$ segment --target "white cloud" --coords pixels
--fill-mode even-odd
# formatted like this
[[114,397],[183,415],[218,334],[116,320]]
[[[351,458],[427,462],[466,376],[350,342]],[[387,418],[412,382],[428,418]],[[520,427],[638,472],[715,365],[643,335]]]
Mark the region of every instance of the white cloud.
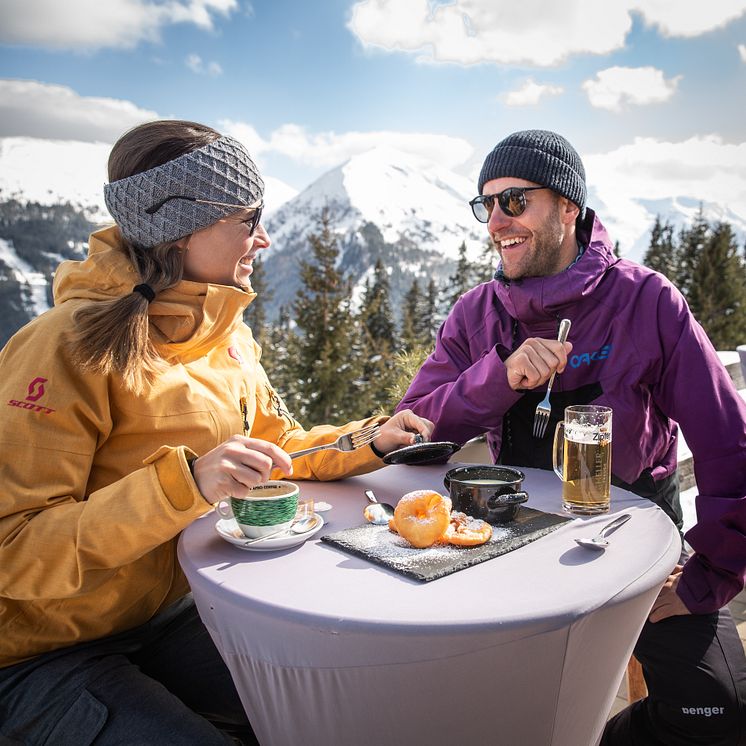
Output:
[[525,63],[541,66],[553,65],[575,54],[606,54],[623,47],[633,21],[633,13],[640,14],[647,25],[656,25],[665,36],[695,36],[722,26],[746,12],[746,0],[721,0],[717,3],[702,4],[700,0],[618,0],[603,3],[596,0],[567,0],[561,3],[548,3],[544,0],[459,0],[437,5],[429,0],[360,0],[352,8],[348,27],[364,46],[415,53],[422,59],[462,64],[493,63]]
[[690,37],[697,36],[722,27],[746,13],[746,2],[742,0],[717,0],[717,2],[703,2],[699,0],[637,0],[629,4],[631,8],[640,12],[648,25],[657,25],[664,36]]
[[206,74],[214,77],[222,74],[223,70],[219,63],[212,61],[206,64],[199,55],[192,53],[185,58],[185,65],[196,74]]
[[81,96],[68,87],[27,80],[0,80],[0,136],[11,136],[18,135],[65,140],[113,142],[126,130],[140,123],[158,118],[158,114],[153,111],[142,109],[129,101],[119,99]]
[[252,154],[260,155],[270,152],[283,155],[300,163],[316,167],[335,167],[352,156],[378,146],[386,146],[437,162],[447,168],[453,168],[465,162],[472,154],[473,148],[467,141],[456,137],[427,133],[407,133],[391,131],[353,132],[338,133],[328,132],[312,134],[297,124],[286,124],[273,131],[268,138],[262,138],[253,127],[244,123],[224,120],[220,122],[221,130],[243,142]]
[[500,97],[506,106],[513,107],[532,106],[538,104],[543,97],[560,95],[564,91],[564,87],[537,83],[529,78],[519,89],[505,93]]
[[158,41],[162,27],[178,23],[190,23],[204,30],[213,30],[215,16],[228,16],[238,8],[238,0],[170,0],[164,3],[151,0],[40,0],[3,0],[0,12],[0,43],[35,46],[56,49],[73,49],[92,50],[107,47],[132,48],[141,41]]
[[597,72],[595,79],[588,79],[582,85],[592,106],[613,111],[620,111],[625,104],[642,105],[664,102],[673,96],[681,76],[665,79],[662,71],[652,67],[631,68],[616,66]]
[[638,239],[643,227],[648,227],[653,217],[641,202],[682,198],[697,199],[725,206],[746,220],[746,143],[726,143],[718,135],[699,135],[680,142],[663,141],[652,138],[635,138],[633,142],[609,152],[583,156],[588,182],[603,205],[599,210],[600,218],[609,225],[613,238],[619,240],[622,247],[629,247]]
[[738,51],[741,59],[745,64],[746,62],[746,44],[739,44],[738,47]]

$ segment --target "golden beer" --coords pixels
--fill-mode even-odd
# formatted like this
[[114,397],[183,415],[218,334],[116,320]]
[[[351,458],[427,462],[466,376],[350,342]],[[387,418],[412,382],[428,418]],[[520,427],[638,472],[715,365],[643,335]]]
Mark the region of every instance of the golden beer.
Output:
[[611,408],[592,405],[579,405],[566,408],[564,421],[559,422],[556,429],[553,450],[554,470],[563,481],[563,508],[572,513],[585,515],[608,512],[610,507],[611,463]]
[[564,441],[563,476],[563,501],[565,509],[573,513],[590,514],[607,512],[610,507],[611,461],[611,440],[601,440],[589,443],[570,440],[566,436]]

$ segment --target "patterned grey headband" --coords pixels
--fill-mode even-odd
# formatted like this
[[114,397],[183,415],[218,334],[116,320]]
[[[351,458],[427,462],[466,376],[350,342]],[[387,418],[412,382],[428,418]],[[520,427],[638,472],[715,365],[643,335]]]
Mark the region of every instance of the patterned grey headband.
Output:
[[[215,141],[154,168],[105,185],[104,198],[108,209],[126,239],[144,248],[149,248],[161,243],[175,240],[212,224],[241,207],[254,205],[263,198],[264,184],[255,164],[244,147],[230,136],[223,136]],[[192,200],[196,199],[224,204],[202,204]]]

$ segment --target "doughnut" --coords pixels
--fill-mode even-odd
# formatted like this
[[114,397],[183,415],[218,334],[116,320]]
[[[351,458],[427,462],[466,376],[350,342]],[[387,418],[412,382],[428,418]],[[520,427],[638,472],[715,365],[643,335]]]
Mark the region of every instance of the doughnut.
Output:
[[477,546],[485,543],[492,537],[492,528],[489,524],[482,520],[471,517],[461,512],[453,511],[450,518],[450,523],[441,540],[445,543],[464,547]]
[[449,498],[431,490],[417,490],[406,494],[401,498],[395,509],[394,516],[395,526],[399,534],[415,547],[422,548],[432,546],[448,529],[450,522],[451,502]]
[[394,533],[398,534],[394,517],[391,517],[388,522],[388,527],[391,532]]

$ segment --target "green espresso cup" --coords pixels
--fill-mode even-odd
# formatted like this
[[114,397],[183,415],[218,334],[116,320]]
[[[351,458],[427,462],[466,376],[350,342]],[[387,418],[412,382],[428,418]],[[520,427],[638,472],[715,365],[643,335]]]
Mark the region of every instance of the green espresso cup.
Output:
[[242,532],[249,538],[260,538],[269,534],[282,531],[290,527],[295,517],[298,505],[299,487],[294,483],[278,480],[271,480],[252,488],[245,498],[232,497],[228,500],[221,500],[216,507],[217,513],[226,518],[234,518]]

